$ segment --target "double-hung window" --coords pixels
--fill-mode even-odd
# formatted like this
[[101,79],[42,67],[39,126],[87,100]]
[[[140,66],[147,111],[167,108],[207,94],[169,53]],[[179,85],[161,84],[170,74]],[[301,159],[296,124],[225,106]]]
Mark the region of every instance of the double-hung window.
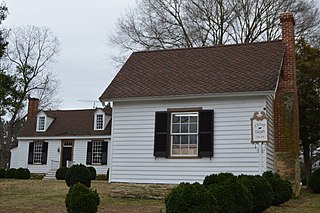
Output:
[[45,131],[45,116],[40,116],[38,117],[38,121],[37,130],[40,131]]
[[188,111],[179,111],[175,109],[171,110],[155,112],[155,124],[154,147],[154,157],[159,157],[213,157],[213,132],[214,110],[208,110],[196,109]]
[[42,162],[42,157],[43,143],[41,142],[34,142],[34,146],[33,161],[34,164],[41,164]]
[[102,160],[102,143],[104,142],[100,141],[93,141],[92,146],[92,163],[95,164],[101,164]]
[[176,113],[171,113],[171,156],[198,156],[198,112],[178,112]]
[[96,125],[95,127],[97,127],[94,129],[99,130],[103,130],[104,128],[104,115],[102,114],[97,114],[96,117]]
[[95,164],[96,165],[107,165],[107,160],[108,146],[108,142],[106,141],[101,141],[97,140],[95,141],[89,141],[87,144],[87,155],[86,164],[89,165]]

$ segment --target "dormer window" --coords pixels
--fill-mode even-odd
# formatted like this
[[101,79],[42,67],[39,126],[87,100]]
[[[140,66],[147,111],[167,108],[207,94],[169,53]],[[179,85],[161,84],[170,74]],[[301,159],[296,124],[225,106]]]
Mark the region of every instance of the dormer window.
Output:
[[45,131],[45,116],[39,116],[38,118],[37,127],[37,131]]
[[95,119],[95,130],[103,130],[104,128],[104,115],[102,114],[96,114]]

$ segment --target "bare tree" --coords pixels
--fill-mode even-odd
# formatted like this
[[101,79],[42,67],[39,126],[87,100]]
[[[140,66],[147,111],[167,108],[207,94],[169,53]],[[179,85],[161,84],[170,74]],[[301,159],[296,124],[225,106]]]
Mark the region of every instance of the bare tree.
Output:
[[279,22],[279,14],[284,11],[292,11],[295,15],[297,36],[312,37],[320,34],[320,15],[316,0],[137,0],[137,4],[135,8],[128,10],[126,14],[118,20],[116,27],[116,31],[109,37],[110,43],[122,51],[127,52],[142,50],[147,50],[177,48],[193,47],[219,45],[229,43],[241,43],[259,41],[271,40],[279,38],[280,33]]
[[7,74],[13,77],[15,82],[14,86],[15,90],[10,97],[12,103],[5,108],[7,123],[7,129],[6,140],[1,145],[1,159],[0,166],[4,166],[9,162],[10,156],[10,149],[16,146],[15,135],[26,115],[25,104],[26,106],[26,101],[29,96],[40,98],[40,107],[45,108],[52,106],[57,106],[59,100],[55,98],[59,83],[59,82],[51,71],[49,65],[55,61],[55,58],[59,50],[59,42],[57,38],[49,29],[45,27],[28,26],[11,29],[7,38],[8,44],[5,54],[5,61],[7,65]]

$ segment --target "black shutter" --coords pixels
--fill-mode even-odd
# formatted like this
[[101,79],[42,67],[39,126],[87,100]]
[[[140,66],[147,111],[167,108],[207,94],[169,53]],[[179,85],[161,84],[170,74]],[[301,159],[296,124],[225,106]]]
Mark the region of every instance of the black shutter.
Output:
[[92,163],[92,142],[88,142],[87,145],[87,156],[86,163],[87,165],[91,165]]
[[47,155],[48,151],[48,142],[43,142],[42,149],[42,155],[41,164],[47,164],[47,157],[48,153]]
[[108,148],[108,142],[102,142],[102,159],[101,164],[103,165],[107,165]]
[[169,126],[168,122],[169,120],[169,113],[165,111],[161,112],[156,112],[155,117],[155,127],[154,146],[154,156],[157,157],[168,157],[169,155],[169,140],[168,142]]
[[213,137],[214,119],[214,115],[213,110],[203,110],[199,112],[199,137],[198,152],[198,156],[201,157],[212,157],[213,155]]
[[28,164],[33,164],[33,160],[34,150],[34,142],[30,142],[29,145],[28,161]]

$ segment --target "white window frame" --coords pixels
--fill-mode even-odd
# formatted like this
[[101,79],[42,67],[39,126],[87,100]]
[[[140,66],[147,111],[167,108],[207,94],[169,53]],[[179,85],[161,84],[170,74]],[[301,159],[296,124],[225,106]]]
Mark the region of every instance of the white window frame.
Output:
[[42,157],[43,143],[41,142],[34,142],[33,158],[33,164],[42,164]]
[[[94,129],[97,130],[104,130],[105,122],[105,115],[103,114],[96,114],[95,116]],[[103,117],[102,118],[102,120],[98,119],[99,116]],[[101,125],[101,129],[100,127]],[[101,122],[103,123],[100,123]]]
[[101,165],[102,163],[103,141],[92,141],[92,164]]
[[44,132],[46,129],[46,116],[38,116],[37,123],[37,131],[42,132]]
[[[170,123],[170,156],[175,157],[196,157],[198,156],[199,136],[199,112],[172,112],[170,118],[171,116]],[[173,141],[174,136],[188,136],[188,143],[187,145],[189,150],[191,145],[190,143],[190,138],[189,136],[196,136],[197,140],[197,143],[192,145],[196,145],[196,152],[193,154],[192,155],[189,151],[188,153],[189,154],[175,154],[173,153],[174,145]],[[182,116],[187,116],[191,117],[196,116],[197,118],[197,122],[196,120],[197,125],[196,129],[197,128],[195,133],[191,133],[190,130],[190,124],[192,124],[192,122],[188,121],[188,132],[186,133],[182,133],[181,130],[181,123],[179,123],[180,132],[178,133],[174,133],[173,130],[173,121],[174,115],[184,117]],[[180,146],[182,145],[181,142],[181,138],[180,141]],[[174,124],[179,124],[177,123],[176,123]]]

